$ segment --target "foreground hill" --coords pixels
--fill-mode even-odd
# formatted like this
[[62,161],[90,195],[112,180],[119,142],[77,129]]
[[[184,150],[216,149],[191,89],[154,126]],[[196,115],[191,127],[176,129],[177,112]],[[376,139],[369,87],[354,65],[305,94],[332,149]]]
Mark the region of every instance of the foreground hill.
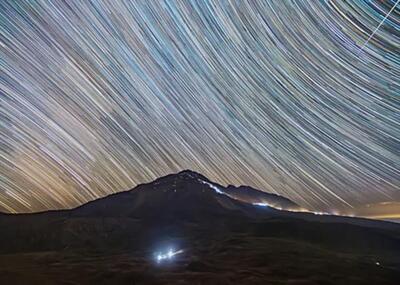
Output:
[[[166,284],[187,283],[206,284],[321,284],[396,284],[400,278],[400,225],[363,219],[315,215],[307,213],[285,211],[261,205],[271,205],[290,210],[300,209],[296,204],[286,198],[245,187],[223,187],[194,172],[185,171],[160,178],[150,183],[139,185],[135,189],[96,200],[71,210],[54,211],[32,214],[0,215],[0,284]],[[154,253],[170,247],[184,251],[172,260],[156,264]]]

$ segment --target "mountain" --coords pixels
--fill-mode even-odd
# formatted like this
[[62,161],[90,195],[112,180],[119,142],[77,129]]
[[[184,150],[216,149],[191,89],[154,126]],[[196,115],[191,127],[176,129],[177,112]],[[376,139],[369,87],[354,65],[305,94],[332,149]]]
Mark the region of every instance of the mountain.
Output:
[[275,194],[267,193],[261,191],[248,186],[242,186],[236,187],[232,185],[228,185],[228,187],[224,191],[230,196],[238,200],[252,204],[264,205],[272,207],[283,210],[298,211],[304,211],[301,207],[289,199]]
[[[150,183],[140,185],[129,191],[113,194],[70,210],[53,211],[31,214],[0,214],[0,284],[173,284],[178,283],[217,284],[397,284],[400,276],[400,224],[345,217],[319,215],[293,211],[300,208],[293,202],[281,196],[270,194],[245,186],[236,187],[232,186],[224,187],[209,180],[200,174],[187,170],[162,177]],[[172,247],[179,253],[172,261],[156,263],[155,254]]]
[[154,217],[158,219],[161,217],[154,215],[155,212],[162,213],[163,218],[170,216],[174,218],[179,213],[184,214],[184,219],[196,215],[202,219],[229,211],[229,215],[239,214],[240,215],[254,215],[254,207],[250,204],[263,204],[284,209],[301,209],[298,205],[286,198],[273,194],[266,193],[246,186],[241,186],[237,188],[231,185],[226,188],[216,183],[210,181],[201,174],[189,170],[185,170],[178,173],[165,176],[158,179],[148,184],[143,184],[130,191],[115,194],[89,203],[77,208],[73,211],[72,215],[120,216],[138,217],[142,218],[147,217]]

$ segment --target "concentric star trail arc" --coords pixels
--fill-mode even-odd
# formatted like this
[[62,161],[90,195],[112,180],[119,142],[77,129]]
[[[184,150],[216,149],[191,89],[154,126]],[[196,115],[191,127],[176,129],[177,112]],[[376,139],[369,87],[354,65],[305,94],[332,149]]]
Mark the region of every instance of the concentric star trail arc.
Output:
[[400,201],[400,11],[395,0],[343,1],[222,0],[130,1],[18,1],[4,0],[0,5],[0,212],[27,212],[74,207],[86,202],[183,169],[192,169],[221,184],[246,185],[288,197],[305,208],[318,211],[343,210]]

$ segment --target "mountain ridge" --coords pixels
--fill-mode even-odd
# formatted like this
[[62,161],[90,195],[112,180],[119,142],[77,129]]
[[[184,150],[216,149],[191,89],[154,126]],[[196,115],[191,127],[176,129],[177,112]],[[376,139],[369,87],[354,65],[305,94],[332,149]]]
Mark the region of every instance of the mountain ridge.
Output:
[[[207,177],[197,172],[193,171],[189,169],[185,169],[178,172],[174,173],[167,174],[163,176],[157,178],[152,181],[147,182],[138,184],[134,187],[130,189],[117,192],[106,195],[84,203],[75,207],[67,209],[53,209],[35,212],[13,213],[0,212],[1,215],[26,215],[46,213],[50,213],[60,211],[70,211],[103,199],[114,197],[115,195],[126,194],[133,191],[138,191],[142,188],[149,185],[158,185],[162,181],[179,177],[188,177],[206,182],[211,184],[219,188],[229,190],[223,193],[231,196],[231,198],[248,203],[252,204],[252,201],[246,200],[247,201],[242,200],[241,196],[232,195],[234,191],[233,190],[234,188],[242,190],[245,189],[253,192],[257,192],[257,194],[262,195],[265,199],[255,199],[253,202],[255,203],[259,202],[266,201],[266,197],[270,197],[270,199],[281,199],[286,202],[289,201],[289,204],[300,209],[298,205],[286,197],[256,189],[249,186],[241,185],[239,186],[229,185],[225,187],[215,182],[210,181]],[[274,206],[276,204],[271,202],[270,206]]]
[[76,210],[86,206],[98,203],[103,200],[114,199],[118,197],[131,196],[134,192],[143,190],[143,188],[158,186],[161,182],[173,184],[173,180],[179,178],[189,178],[201,183],[211,185],[220,189],[219,191],[233,199],[247,204],[253,206],[263,206],[272,210],[282,211],[281,213],[292,217],[302,215],[302,219],[314,220],[318,220],[322,217],[330,219],[333,221],[337,220],[344,221],[351,221],[357,224],[373,224],[384,227],[394,227],[390,224],[396,224],[395,227],[399,224],[391,221],[373,220],[363,217],[354,217],[333,215],[328,213],[319,213],[316,215],[312,212],[302,208],[288,198],[272,193],[265,192],[245,185],[235,186],[230,184],[225,187],[217,183],[211,181],[205,176],[189,169],[185,169],[178,172],[165,175],[148,182],[139,184],[130,189],[114,193],[92,200],[70,209],[54,209],[37,212],[21,213],[8,213],[0,212],[0,216],[19,216],[42,215],[48,214],[52,215],[67,214],[67,215]]

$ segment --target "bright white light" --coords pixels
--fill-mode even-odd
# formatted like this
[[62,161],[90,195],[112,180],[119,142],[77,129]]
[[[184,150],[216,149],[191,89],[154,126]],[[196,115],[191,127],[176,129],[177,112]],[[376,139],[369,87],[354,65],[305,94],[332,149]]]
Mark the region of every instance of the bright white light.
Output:
[[315,215],[331,215],[329,213],[323,212],[311,212]]
[[[261,203],[255,202],[257,203],[252,203],[252,205],[264,207],[269,207],[279,210],[284,210],[280,207],[279,207],[272,205],[268,203]],[[289,211],[291,210],[286,210]]]
[[170,258],[173,256],[173,251],[171,250],[170,249],[167,255],[169,259]]
[[216,186],[210,183],[199,179],[200,182],[207,185],[211,188],[217,192],[217,193],[226,195],[227,194],[222,191]]
[[183,250],[174,251],[171,249],[169,249],[168,252],[164,253],[158,253],[156,256],[157,263],[158,262],[160,262],[164,260],[169,260],[173,258],[175,256],[181,253],[183,253]]
[[271,206],[267,203],[253,203],[253,205],[265,207],[268,207]]

